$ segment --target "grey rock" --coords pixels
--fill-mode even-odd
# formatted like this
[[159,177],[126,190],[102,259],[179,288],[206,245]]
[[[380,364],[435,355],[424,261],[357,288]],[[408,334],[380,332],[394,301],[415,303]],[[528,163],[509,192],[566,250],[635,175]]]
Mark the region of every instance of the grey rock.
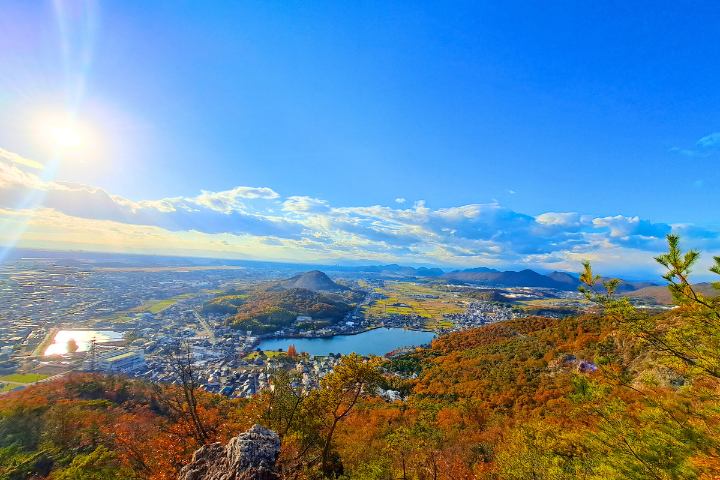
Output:
[[275,466],[279,455],[281,444],[279,436],[274,432],[257,424],[245,432],[231,439],[225,447],[218,443],[203,446],[193,454],[192,462],[183,468],[179,475],[178,480],[282,480]]

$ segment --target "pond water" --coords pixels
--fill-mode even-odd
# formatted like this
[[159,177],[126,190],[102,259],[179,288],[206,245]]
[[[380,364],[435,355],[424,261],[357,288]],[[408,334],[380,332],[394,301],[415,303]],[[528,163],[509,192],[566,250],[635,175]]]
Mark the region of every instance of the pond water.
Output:
[[345,355],[354,352],[360,355],[376,355],[381,356],[401,347],[425,344],[430,342],[436,335],[431,332],[417,331],[398,328],[380,328],[354,335],[341,335],[325,338],[292,338],[274,339],[262,341],[257,348],[264,350],[276,350],[281,349],[285,352],[290,345],[294,345],[298,352],[307,352],[311,355],[325,356],[331,353],[337,353]]
[[89,350],[92,339],[95,338],[97,344],[108,342],[119,341],[123,340],[124,333],[107,330],[59,330],[54,337],[54,343],[48,346],[44,353],[45,356],[63,354],[68,353],[67,346],[69,340],[74,339],[78,346],[78,352]]

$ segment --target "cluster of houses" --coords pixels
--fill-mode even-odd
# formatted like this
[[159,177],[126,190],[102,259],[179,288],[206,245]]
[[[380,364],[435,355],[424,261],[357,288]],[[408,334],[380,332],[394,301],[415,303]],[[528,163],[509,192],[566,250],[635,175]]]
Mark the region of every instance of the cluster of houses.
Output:
[[[263,390],[272,388],[273,372],[282,369],[289,371],[296,376],[295,386],[308,390],[318,387],[320,379],[329,373],[340,360],[340,354],[323,357],[304,356],[291,359],[284,355],[269,356],[262,352],[257,352],[250,358],[230,360],[212,359],[198,359],[192,356],[192,367],[194,380],[202,390],[223,395],[230,398],[246,398],[258,394]],[[176,368],[172,363],[172,357],[167,359],[148,362],[144,367],[130,372],[134,377],[160,383],[181,384]]]
[[527,316],[523,313],[502,305],[483,302],[472,302],[467,305],[466,310],[460,313],[449,313],[443,314],[443,318],[454,325],[450,327],[446,327],[445,331],[460,331],[479,327],[486,324]]

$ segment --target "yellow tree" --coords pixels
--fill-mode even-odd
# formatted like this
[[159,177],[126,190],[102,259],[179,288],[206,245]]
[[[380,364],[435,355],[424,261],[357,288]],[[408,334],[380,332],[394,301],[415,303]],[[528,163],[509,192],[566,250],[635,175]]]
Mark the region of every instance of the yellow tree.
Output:
[[333,437],[339,423],[346,418],[358,401],[363,393],[373,396],[382,378],[379,366],[382,362],[382,358],[376,357],[365,360],[353,353],[342,358],[341,364],[336,366],[332,372],[321,379],[320,388],[312,393],[312,402],[321,414],[325,424],[322,457],[322,467],[324,472],[328,473],[331,469],[329,460]]

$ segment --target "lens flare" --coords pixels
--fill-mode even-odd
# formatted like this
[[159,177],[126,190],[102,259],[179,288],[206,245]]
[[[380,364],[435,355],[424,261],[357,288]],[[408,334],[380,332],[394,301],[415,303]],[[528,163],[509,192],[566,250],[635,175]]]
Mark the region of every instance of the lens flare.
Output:
[[59,146],[63,148],[74,149],[79,148],[85,145],[85,140],[81,133],[72,125],[63,123],[51,124],[48,131],[51,139]]

